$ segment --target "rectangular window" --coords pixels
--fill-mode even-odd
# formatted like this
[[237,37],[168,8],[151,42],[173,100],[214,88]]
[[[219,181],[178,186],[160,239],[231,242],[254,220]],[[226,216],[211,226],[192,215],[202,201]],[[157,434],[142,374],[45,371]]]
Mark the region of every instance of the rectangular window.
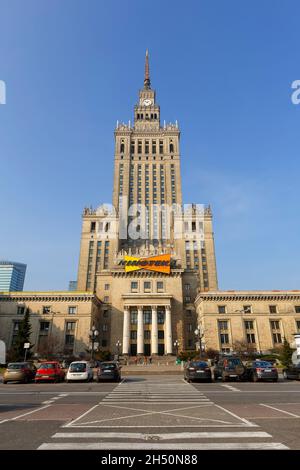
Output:
[[134,281],[132,281],[131,284],[131,292],[137,291],[138,289],[138,282]]
[[253,333],[247,333],[247,343],[250,344],[256,343],[255,336],[255,334]]
[[41,323],[40,321],[40,332],[47,332],[49,331],[50,323],[51,322],[46,322],[42,321]]
[[273,320],[269,323],[271,323],[271,326],[272,330],[280,330],[280,322],[277,320]]
[[109,296],[104,296],[104,302],[107,303],[109,302]]
[[70,332],[74,332],[76,327],[76,322],[66,322],[66,331]]
[[269,305],[269,313],[274,314],[278,313],[277,312],[277,306],[275,305]]
[[149,330],[144,330],[144,339],[146,340],[150,340],[151,336],[151,331]]
[[107,347],[107,341],[108,340],[104,339],[102,341],[102,347]]
[[152,315],[152,311],[151,310],[147,310],[143,312],[143,320],[144,324],[151,324]]
[[252,310],[250,305],[244,305],[243,308],[243,313],[252,313]]
[[69,306],[68,309],[68,314],[77,314],[77,307],[75,306]]
[[138,140],[138,154],[141,154],[142,152],[142,141],[140,140]]
[[67,347],[71,347],[74,346],[74,342],[75,338],[73,334],[66,334],[65,339],[65,344]]
[[162,154],[163,154],[163,142],[161,139],[159,142],[159,153]]
[[164,285],[162,281],[157,281],[157,291],[160,292],[158,291],[163,291],[164,289]]
[[295,313],[300,313],[300,306],[295,306]]
[[49,306],[43,306],[42,309],[43,314],[50,314],[51,312],[51,307]]
[[137,331],[135,330],[131,330],[130,333],[130,339],[133,340],[137,340]]
[[162,330],[158,330],[158,339],[163,340],[164,338],[164,331]]
[[104,288],[105,290],[109,290],[110,286],[110,284],[105,284]]
[[218,308],[218,313],[221,314],[225,314],[226,312],[226,306],[224,305],[219,305]]
[[300,320],[297,320],[296,323],[296,327],[298,332],[300,332]]
[[253,330],[254,328],[254,322],[249,320],[247,320],[243,323],[245,323],[245,329],[248,330]]
[[186,283],[188,284],[185,284],[185,289],[188,293],[190,290],[190,284]]
[[158,320],[158,324],[164,324],[165,314],[165,312],[160,310],[158,310],[157,314]]
[[276,332],[275,334],[273,331],[273,340],[274,344],[281,344],[282,342],[282,340],[281,333]]
[[108,325],[107,324],[103,324],[102,326],[102,330],[103,332],[107,332],[108,330]]
[[218,326],[220,331],[224,330],[228,330],[228,322],[226,319],[225,321],[221,320],[222,321],[218,321]]
[[25,307],[23,306],[18,306],[17,309],[17,314],[19,315],[23,315],[25,312]]
[[103,317],[106,318],[109,316],[109,311],[108,310],[104,310],[103,313]]
[[130,314],[130,323],[133,324],[137,324],[137,318],[138,314],[137,311],[131,311]]
[[229,335],[226,333],[221,333],[220,336],[220,341],[222,345],[224,344],[228,344],[229,342]]
[[151,282],[147,281],[145,281],[144,284],[144,290],[145,292],[149,292],[151,289]]
[[192,332],[193,330],[193,324],[191,323],[190,322],[187,326],[187,328],[188,332]]
[[193,316],[192,315],[192,311],[190,310],[186,310],[186,315],[189,317]]

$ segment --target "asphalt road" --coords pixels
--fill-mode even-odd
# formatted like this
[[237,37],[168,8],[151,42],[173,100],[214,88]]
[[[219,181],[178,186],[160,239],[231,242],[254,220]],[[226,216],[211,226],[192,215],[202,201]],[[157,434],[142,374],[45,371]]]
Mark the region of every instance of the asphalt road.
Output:
[[274,383],[208,383],[187,384],[180,375],[127,376],[120,384],[109,383],[39,384],[0,384],[0,449],[135,449],[300,449],[300,382],[291,381]]

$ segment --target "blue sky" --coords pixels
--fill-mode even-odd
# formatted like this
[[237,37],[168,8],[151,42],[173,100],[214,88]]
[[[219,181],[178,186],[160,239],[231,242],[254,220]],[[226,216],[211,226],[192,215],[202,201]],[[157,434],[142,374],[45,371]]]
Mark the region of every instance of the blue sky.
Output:
[[125,121],[131,120],[139,88],[143,85],[144,49],[149,48],[152,87],[156,89],[162,118],[171,121],[178,119],[182,131],[181,152],[184,202],[211,203],[213,211],[219,285],[220,289],[296,289],[300,287],[299,146],[300,107],[291,103],[291,83],[300,78],[299,53],[300,31],[299,27],[300,5],[298,1],[260,0],[245,1],[235,0],[148,1],[56,0],[0,0],[0,79],[5,81],[7,89],[7,105],[0,105],[0,258],[28,263],[25,290],[65,290],[69,280],[76,278],[83,206],[111,202],[114,150],[113,131],[117,119]]

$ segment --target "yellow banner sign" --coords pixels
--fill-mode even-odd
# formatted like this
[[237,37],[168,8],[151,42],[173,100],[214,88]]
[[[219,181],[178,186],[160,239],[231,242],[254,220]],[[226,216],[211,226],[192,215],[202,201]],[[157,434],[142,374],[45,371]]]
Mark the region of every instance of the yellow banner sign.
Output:
[[125,272],[137,271],[141,269],[169,274],[170,274],[171,260],[171,254],[164,254],[162,255],[149,257],[147,258],[140,258],[129,256],[124,256]]

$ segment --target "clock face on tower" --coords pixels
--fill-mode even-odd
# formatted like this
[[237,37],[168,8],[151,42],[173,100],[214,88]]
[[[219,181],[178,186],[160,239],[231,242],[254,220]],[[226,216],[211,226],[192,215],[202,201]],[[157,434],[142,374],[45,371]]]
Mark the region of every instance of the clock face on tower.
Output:
[[146,106],[150,106],[152,104],[152,100],[150,99],[144,99],[143,101],[143,105]]

